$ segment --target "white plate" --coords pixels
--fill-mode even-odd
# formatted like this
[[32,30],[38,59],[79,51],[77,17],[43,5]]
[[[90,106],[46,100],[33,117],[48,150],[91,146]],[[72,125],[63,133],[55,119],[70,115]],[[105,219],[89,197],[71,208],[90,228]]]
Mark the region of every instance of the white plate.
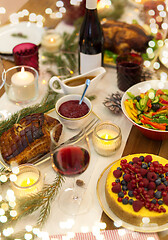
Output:
[[[44,28],[37,26],[37,24],[28,22],[21,22],[17,24],[10,24],[0,27],[0,53],[5,54],[12,54],[12,48],[18,44],[25,42],[30,42],[35,44],[38,45],[41,43],[41,39],[44,32]],[[13,34],[17,34],[20,33],[27,36],[27,38],[19,37],[15,37],[11,35]]]
[[116,164],[116,161],[114,162],[104,169],[99,178],[97,184],[97,196],[101,207],[108,217],[114,221],[115,222],[115,226],[122,226],[130,230],[135,231],[148,233],[153,232],[159,232],[168,229],[168,223],[158,226],[159,225],[143,226],[138,226],[130,224],[117,217],[109,207],[109,206],[106,200],[105,193],[105,185],[107,176],[110,169],[115,162]]

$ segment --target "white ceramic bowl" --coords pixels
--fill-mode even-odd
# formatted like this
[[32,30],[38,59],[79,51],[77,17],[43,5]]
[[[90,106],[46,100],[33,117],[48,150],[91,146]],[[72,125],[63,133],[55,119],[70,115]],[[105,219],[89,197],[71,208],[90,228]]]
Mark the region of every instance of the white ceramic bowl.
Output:
[[[96,87],[98,83],[105,74],[106,72],[105,68],[101,67],[100,67],[86,73],[70,78],[62,80],[61,80],[57,77],[56,76],[52,77],[49,81],[49,85],[53,91],[58,92],[56,93],[67,94],[82,94],[84,89],[85,83],[77,86],[70,86],[66,85],[66,82],[72,81],[77,79],[80,78],[84,77],[95,76],[91,81],[89,87],[87,91],[87,94],[92,93],[94,92]],[[58,89],[54,88],[54,82],[57,81],[58,81],[60,85],[61,89]]]
[[124,94],[122,98],[121,103],[122,110],[124,114],[128,119],[133,124],[139,129],[142,134],[151,139],[156,140],[163,140],[168,139],[168,131],[164,131],[151,129],[146,128],[136,123],[129,117],[124,105],[125,100],[129,98],[127,94],[127,92],[131,92],[132,94],[136,96],[140,94],[140,93],[144,93],[150,89],[151,88],[156,89],[154,90],[161,89],[168,89],[168,81],[164,82],[163,82],[160,80],[148,80],[150,81],[146,81],[136,84],[128,89]]
[[91,102],[88,98],[84,97],[83,102],[87,103],[86,104],[89,108],[89,112],[85,115],[79,118],[68,118],[62,115],[58,112],[58,110],[62,103],[72,100],[79,100],[81,99],[81,95],[74,94],[70,94],[62,97],[56,102],[55,109],[58,116],[60,120],[64,126],[70,129],[78,129],[82,127],[85,122],[87,122],[90,117],[90,115],[92,111],[92,106]]

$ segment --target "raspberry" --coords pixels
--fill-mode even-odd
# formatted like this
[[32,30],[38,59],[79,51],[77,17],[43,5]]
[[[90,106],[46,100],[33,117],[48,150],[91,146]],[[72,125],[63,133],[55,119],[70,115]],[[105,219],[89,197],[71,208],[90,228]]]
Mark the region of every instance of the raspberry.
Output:
[[133,190],[135,187],[133,183],[132,185],[132,181],[128,183],[127,186],[128,190]]
[[149,180],[147,178],[143,178],[142,181],[144,187],[148,187],[149,183]]
[[166,186],[164,184],[160,184],[157,188],[158,191],[165,191],[166,190]]
[[154,196],[154,190],[149,190],[148,193],[150,199],[152,199]]
[[114,170],[113,173],[114,177],[116,178],[120,178],[122,175],[122,171],[118,170]]
[[155,172],[148,172],[147,175],[147,177],[149,181],[153,181],[154,182],[157,178],[157,176]]
[[155,182],[149,182],[148,187],[149,190],[155,190],[156,189],[156,185]]
[[139,200],[135,200],[132,205],[135,212],[137,212],[143,207],[143,203]]
[[131,175],[130,174],[126,174],[124,177],[124,179],[127,183],[128,182],[131,180]]
[[137,163],[141,160],[137,157],[135,157],[132,159],[133,163]]
[[148,155],[144,157],[144,162],[147,162],[148,163],[152,161],[152,156],[150,155]]
[[168,195],[164,196],[163,197],[163,201],[167,206],[168,204]]
[[117,193],[121,192],[121,185],[119,183],[117,184],[116,185],[112,187],[112,191],[115,193]]
[[148,172],[147,169],[141,168],[139,172],[140,173],[143,178],[147,173]]

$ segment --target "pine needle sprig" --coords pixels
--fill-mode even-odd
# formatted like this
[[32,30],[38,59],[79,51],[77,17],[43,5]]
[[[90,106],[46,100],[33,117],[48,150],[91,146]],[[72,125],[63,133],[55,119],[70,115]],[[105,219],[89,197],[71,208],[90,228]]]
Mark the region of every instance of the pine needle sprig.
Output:
[[43,56],[45,57],[45,60],[41,63],[46,64],[51,64],[56,65],[57,69],[57,72],[54,72],[50,70],[52,69],[47,69],[47,72],[51,74],[52,76],[54,75],[58,75],[62,77],[63,78],[67,78],[71,76],[70,71],[71,71],[75,72],[77,69],[77,59],[78,39],[78,31],[76,30],[71,34],[67,34],[69,33],[64,32],[62,36],[63,40],[63,43],[61,48],[58,52],[54,53],[48,52],[43,52]]
[[51,203],[54,198],[58,193],[64,181],[64,177],[59,174],[57,174],[53,183],[51,184],[46,184],[43,189],[39,193],[32,195],[29,197],[23,200],[19,200],[18,202],[19,210],[19,214],[18,218],[28,215],[36,211],[40,208],[40,215],[37,221],[37,226],[38,226],[42,227],[50,212]]
[[[46,221],[50,212],[51,208],[51,204],[54,199],[57,195],[59,191],[62,186],[63,181],[64,182],[65,178],[59,174],[57,174],[54,181],[50,184],[46,184],[41,191],[36,194],[33,194],[26,198],[22,199],[16,201],[17,210],[18,214],[15,218],[10,216],[10,209],[11,211],[10,207],[8,211],[5,215],[7,216],[8,220],[5,224],[6,229],[9,225],[10,226],[14,227],[16,224],[21,218],[31,214],[38,210],[40,210],[39,216],[34,228],[38,228],[41,229]],[[7,240],[12,240],[17,238],[21,239],[25,239],[24,236],[26,232],[27,231],[21,230],[20,232],[16,233],[9,237],[5,238]],[[4,224],[0,222],[0,231],[2,232],[4,228]],[[32,233],[31,233],[33,236],[32,240],[36,236]]]
[[27,107],[13,114],[9,119],[5,120],[0,123],[0,136],[6,131],[10,128],[17,122],[22,118],[30,114],[37,113],[45,113],[54,108],[55,106],[56,101],[58,98],[58,94],[48,88],[47,94],[46,95],[43,99],[40,104],[32,105],[34,106]]

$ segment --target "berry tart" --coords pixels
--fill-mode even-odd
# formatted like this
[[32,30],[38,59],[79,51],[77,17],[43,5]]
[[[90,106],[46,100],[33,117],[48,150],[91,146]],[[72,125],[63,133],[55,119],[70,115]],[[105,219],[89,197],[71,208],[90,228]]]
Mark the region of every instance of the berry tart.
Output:
[[129,155],[120,159],[120,160],[113,164],[109,172],[106,180],[105,191],[106,199],[109,206],[113,213],[117,216],[122,220],[128,223],[132,224],[136,226],[144,226],[144,224],[150,224],[161,225],[165,224],[168,220],[168,160],[156,155],[150,154],[135,154],[133,155]]

